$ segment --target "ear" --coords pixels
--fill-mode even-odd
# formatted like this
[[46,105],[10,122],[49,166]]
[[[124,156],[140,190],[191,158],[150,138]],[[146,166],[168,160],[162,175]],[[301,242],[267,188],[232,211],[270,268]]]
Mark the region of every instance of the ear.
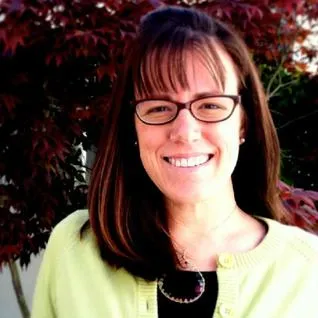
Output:
[[245,138],[246,136],[246,131],[244,123],[242,123],[242,126],[241,126],[239,134],[240,138]]
[[245,140],[247,133],[247,121],[248,123],[247,117],[244,111],[242,111],[241,114],[241,122],[239,134],[240,139],[244,138]]

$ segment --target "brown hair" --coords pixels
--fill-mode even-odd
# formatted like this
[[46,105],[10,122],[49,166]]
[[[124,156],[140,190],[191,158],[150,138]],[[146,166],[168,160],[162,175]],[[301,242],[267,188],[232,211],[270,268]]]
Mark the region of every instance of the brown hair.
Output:
[[[222,65],[215,50],[215,43],[222,45],[234,62],[240,82],[239,90],[246,119],[246,141],[241,147],[238,161],[232,176],[235,195],[238,206],[245,212],[280,220],[286,216],[278,195],[277,184],[279,175],[280,157],[280,150],[277,136],[259,77],[245,45],[235,32],[217,20],[197,10],[168,6],[149,13],[143,19],[136,37],[129,48],[123,68],[115,86],[112,99],[105,115],[105,123],[100,145],[94,164],[89,191],[89,205],[90,223],[98,241],[102,257],[111,265],[124,268],[133,274],[152,280],[162,273],[175,268],[177,262],[177,258],[168,235],[165,205],[163,196],[147,175],[141,163],[138,150],[134,144],[136,137],[134,122],[134,109],[130,104],[136,91],[149,94],[157,88],[175,87],[176,81],[186,88],[188,80],[183,67],[184,54],[185,50],[193,49],[207,60],[207,67],[222,86],[224,81],[223,76]],[[153,61],[163,56],[169,56],[164,65]],[[162,76],[163,72],[168,72],[168,81]]]

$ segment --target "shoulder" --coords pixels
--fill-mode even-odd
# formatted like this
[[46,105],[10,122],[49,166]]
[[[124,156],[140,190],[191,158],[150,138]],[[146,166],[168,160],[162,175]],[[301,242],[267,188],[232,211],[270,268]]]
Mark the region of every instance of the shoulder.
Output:
[[[69,215],[64,219],[58,223],[55,227],[52,232],[52,235],[56,235],[64,233],[68,233],[72,235],[80,231],[81,228],[89,218],[88,214],[88,210],[77,210]],[[54,234],[57,233],[59,234]]]
[[261,218],[268,226],[268,232],[274,237],[281,242],[286,249],[293,252],[298,254],[306,260],[315,261],[318,263],[318,236],[312,233],[310,233],[298,227],[289,225],[282,224],[277,221],[265,218]]
[[56,253],[61,254],[61,250],[67,249],[81,240],[80,232],[82,227],[89,219],[88,210],[79,210],[74,212],[69,215],[55,226],[51,234],[47,245],[46,250],[50,250],[50,252],[56,254]]

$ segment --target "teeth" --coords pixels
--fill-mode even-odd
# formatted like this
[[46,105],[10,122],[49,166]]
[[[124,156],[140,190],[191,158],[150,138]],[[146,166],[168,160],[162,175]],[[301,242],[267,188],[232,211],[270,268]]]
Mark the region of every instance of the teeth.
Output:
[[196,161],[197,163],[196,158],[189,158],[187,162],[188,164],[188,166],[193,166],[198,165],[196,163]]
[[195,159],[195,164],[198,165],[202,164],[202,158],[198,157]]
[[167,158],[169,163],[177,167],[192,167],[204,164],[206,162],[209,160],[209,156],[207,155],[202,155],[197,157],[183,158],[178,159],[172,158]]

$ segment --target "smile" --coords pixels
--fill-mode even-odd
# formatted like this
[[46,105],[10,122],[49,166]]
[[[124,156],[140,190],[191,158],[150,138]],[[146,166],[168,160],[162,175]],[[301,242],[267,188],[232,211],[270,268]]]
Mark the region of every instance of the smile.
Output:
[[185,168],[190,167],[194,167],[202,165],[209,161],[213,156],[214,155],[210,155],[206,154],[208,155],[203,155],[185,158],[184,158],[164,157],[164,160],[170,164],[177,167],[183,167]]

